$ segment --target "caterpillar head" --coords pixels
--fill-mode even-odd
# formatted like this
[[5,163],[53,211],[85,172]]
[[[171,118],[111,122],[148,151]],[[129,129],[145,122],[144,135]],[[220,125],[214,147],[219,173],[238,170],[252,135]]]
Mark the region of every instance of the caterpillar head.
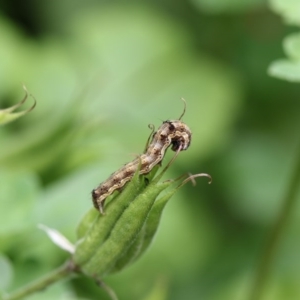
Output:
[[170,148],[174,151],[178,151],[187,150],[190,145],[191,141],[191,136],[192,134],[190,128],[184,123],[180,120],[170,120],[172,121],[167,121],[172,129],[173,133],[171,135],[171,141],[172,147]]

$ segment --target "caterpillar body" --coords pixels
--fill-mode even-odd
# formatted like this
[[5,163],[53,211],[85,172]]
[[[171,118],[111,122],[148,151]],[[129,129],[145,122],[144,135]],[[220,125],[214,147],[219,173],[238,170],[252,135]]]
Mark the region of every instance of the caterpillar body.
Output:
[[158,164],[163,160],[166,150],[171,146],[172,151],[179,152],[189,148],[191,141],[191,131],[187,125],[180,120],[185,112],[185,108],[183,113],[178,120],[170,120],[164,121],[157,131],[150,135],[151,140],[148,144],[145,152],[112,174],[111,174],[109,178],[103,182],[96,188],[92,192],[92,198],[95,209],[98,209],[103,215],[104,211],[103,209],[106,198],[115,191],[121,189],[125,184],[131,180],[140,165],[139,175],[147,174]]

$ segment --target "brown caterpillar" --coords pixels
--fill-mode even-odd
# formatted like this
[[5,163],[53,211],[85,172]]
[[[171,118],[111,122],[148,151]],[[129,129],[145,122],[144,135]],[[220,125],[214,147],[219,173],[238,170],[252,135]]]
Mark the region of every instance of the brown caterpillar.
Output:
[[[185,113],[186,104],[183,98],[184,103],[184,111],[178,120],[170,120],[164,121],[157,131],[151,134],[148,140],[144,153],[115,172],[106,180],[100,184],[97,188],[92,191],[92,198],[94,206],[97,209],[103,214],[104,212],[103,208],[106,198],[115,191],[121,189],[125,184],[131,180],[140,164],[140,169],[139,173],[140,175],[149,173],[153,168],[153,167],[161,162],[164,157],[166,151],[170,145],[172,145],[171,149],[177,153],[188,148],[191,142],[191,131],[187,125],[181,121],[181,119]],[[150,138],[151,142],[149,143]]]

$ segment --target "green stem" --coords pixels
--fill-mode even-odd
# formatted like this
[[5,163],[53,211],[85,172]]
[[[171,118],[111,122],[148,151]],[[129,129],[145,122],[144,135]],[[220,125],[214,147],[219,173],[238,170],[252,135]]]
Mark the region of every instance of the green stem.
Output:
[[300,182],[300,150],[298,160],[295,165],[294,173],[293,174],[285,197],[283,202],[283,206],[273,227],[271,230],[270,235],[266,243],[266,245],[261,257],[256,274],[253,288],[250,294],[250,300],[258,300],[262,298],[263,290],[269,275],[270,269],[285,227],[290,216],[296,203]]
[[111,288],[107,285],[101,280],[100,279],[96,279],[96,282],[99,286],[100,287],[106,292],[111,299],[112,300],[118,300],[118,298],[116,294],[115,293],[112,288]]
[[55,270],[41,278],[33,282],[6,296],[3,300],[15,300],[22,299],[27,296],[44,289],[54,283],[70,275],[75,271],[73,263],[71,261],[67,261],[67,262]]

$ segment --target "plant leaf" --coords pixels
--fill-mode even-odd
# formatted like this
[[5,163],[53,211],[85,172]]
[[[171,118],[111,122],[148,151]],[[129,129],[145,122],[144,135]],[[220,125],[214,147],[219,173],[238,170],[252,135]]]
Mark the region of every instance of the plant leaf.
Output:
[[296,0],[270,0],[269,3],[272,10],[282,16],[284,22],[290,25],[295,25],[300,26],[300,2]]
[[290,60],[286,59],[280,59],[282,60],[277,60],[271,63],[271,64],[268,69],[268,74],[275,77],[289,81],[294,82],[300,82],[300,61],[298,62],[294,62]]

